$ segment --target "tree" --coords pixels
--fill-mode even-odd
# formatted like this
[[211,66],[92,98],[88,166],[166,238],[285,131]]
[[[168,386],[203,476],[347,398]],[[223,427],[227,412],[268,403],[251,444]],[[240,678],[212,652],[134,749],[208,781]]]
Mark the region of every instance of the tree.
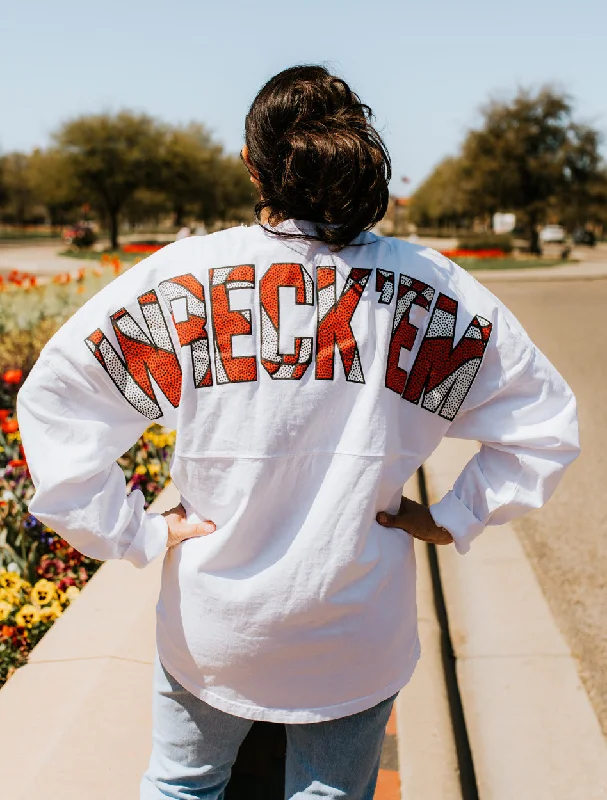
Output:
[[5,196],[5,207],[13,221],[19,226],[23,226],[32,210],[35,202],[31,184],[29,168],[29,158],[27,154],[19,152],[13,152],[4,156],[2,167],[2,180]]
[[120,217],[126,204],[138,189],[155,186],[162,167],[162,147],[164,132],[154,119],[144,114],[122,111],[115,115],[102,114],[79,117],[66,123],[55,135],[56,144],[68,161],[73,174],[83,193],[83,199],[88,200],[108,222],[112,249],[116,249],[119,244],[119,229]]
[[243,221],[253,221],[253,207],[258,196],[255,191],[248,172],[239,158],[234,156],[223,156],[216,164],[214,209],[213,217],[207,217],[204,212],[200,214],[203,219],[227,219]]
[[155,190],[143,188],[136,190],[131,197],[125,204],[123,211],[123,217],[131,227],[141,224],[147,224],[156,227],[160,225],[161,220],[165,219],[172,209],[166,196],[162,192]]
[[591,204],[592,187],[601,181],[599,146],[600,135],[590,127],[574,122],[572,102],[568,96],[551,87],[544,87],[536,93],[521,89],[511,102],[492,101],[482,109],[483,121],[480,129],[470,131],[463,145],[461,179],[467,208],[472,215],[491,214],[497,211],[514,211],[527,227],[531,252],[540,253],[539,226],[550,216],[560,217],[575,194],[579,215]]
[[192,215],[208,219],[215,204],[217,165],[222,153],[221,147],[215,143],[207,130],[200,124],[192,123],[184,127],[166,128],[163,145],[162,170],[159,176],[158,187],[165,194],[171,205],[174,217],[174,224],[177,228],[184,224],[186,215]]
[[411,197],[409,208],[410,218],[416,224],[422,226],[429,226],[460,225],[466,221],[467,207],[461,185],[461,159],[454,157],[449,157],[442,160]]
[[45,206],[49,216],[50,223],[53,227],[66,222],[73,214],[80,201],[80,196],[69,157],[64,153],[54,147],[47,150],[35,149],[29,159],[29,174],[31,190],[37,202]]
[[9,198],[8,192],[5,183],[5,158],[0,156],[0,208],[2,208],[8,200]]

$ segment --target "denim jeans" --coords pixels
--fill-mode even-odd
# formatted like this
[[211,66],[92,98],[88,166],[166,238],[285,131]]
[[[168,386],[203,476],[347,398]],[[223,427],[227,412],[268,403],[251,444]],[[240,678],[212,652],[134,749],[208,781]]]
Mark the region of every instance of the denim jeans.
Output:
[[[238,750],[253,723],[213,708],[188,692],[157,661],[155,667],[153,746],[149,767],[142,780],[140,800],[171,798],[175,800],[222,800]],[[286,796],[288,800],[319,798],[326,800],[372,800],[377,779],[381,749],[385,731],[395,697],[391,697],[368,710],[335,720],[310,724],[287,724]]]

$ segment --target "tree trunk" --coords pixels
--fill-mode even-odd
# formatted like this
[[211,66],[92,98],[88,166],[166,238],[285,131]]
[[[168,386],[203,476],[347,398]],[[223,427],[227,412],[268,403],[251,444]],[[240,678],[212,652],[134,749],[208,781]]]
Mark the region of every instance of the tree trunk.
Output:
[[175,228],[181,228],[185,222],[183,222],[184,216],[184,207],[180,204],[175,206],[174,211],[174,219],[173,223]]
[[537,222],[533,219],[530,222],[530,228],[529,232],[530,236],[530,253],[534,255],[541,256],[542,252],[541,242],[539,234]]
[[110,233],[110,246],[111,250],[117,250],[119,247],[119,217],[118,212],[114,211],[109,211]]

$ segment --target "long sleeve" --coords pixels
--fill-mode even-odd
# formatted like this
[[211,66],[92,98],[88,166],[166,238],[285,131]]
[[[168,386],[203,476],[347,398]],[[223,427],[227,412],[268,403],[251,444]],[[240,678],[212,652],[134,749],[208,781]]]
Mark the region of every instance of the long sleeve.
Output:
[[469,403],[455,419],[446,435],[452,438],[475,440],[481,443],[481,449],[466,466],[444,498],[430,508],[434,521],[449,530],[460,553],[467,553],[473,540],[487,525],[499,525],[543,505],[552,495],[566,468],[579,455],[579,440],[575,397],[566,382],[543,354],[532,343],[516,319],[502,306],[497,325],[497,342],[483,365]]
[[[100,559],[124,558],[141,568],[165,549],[168,529],[163,516],[145,513],[143,495],[138,489],[127,495],[125,477],[115,460],[133,445],[152,421],[176,428],[176,400],[171,404],[149,374],[161,380],[160,369],[150,373],[150,360],[163,358],[163,376],[172,364],[175,396],[179,395],[181,378],[178,343],[168,314],[163,311],[156,291],[166,262],[159,254],[119,277],[81,308],[48,343],[18,395],[17,411],[24,449],[36,491],[29,505],[30,512],[86,555]],[[100,342],[101,353],[94,353],[95,342]]]

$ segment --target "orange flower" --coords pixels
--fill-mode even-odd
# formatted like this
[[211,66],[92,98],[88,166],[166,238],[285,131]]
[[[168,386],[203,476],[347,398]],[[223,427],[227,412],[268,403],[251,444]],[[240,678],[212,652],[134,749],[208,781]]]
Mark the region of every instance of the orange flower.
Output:
[[19,429],[18,421],[15,419],[8,419],[3,422],[1,426],[3,433],[8,434],[17,432]]
[[0,409],[0,423],[4,422],[10,415],[12,410],[8,409]]
[[6,371],[2,377],[5,383],[12,384],[18,384],[21,382],[23,375],[23,371],[20,369],[12,369]]
[[15,459],[8,462],[8,466],[13,467],[21,467],[26,466],[27,462],[23,459]]

